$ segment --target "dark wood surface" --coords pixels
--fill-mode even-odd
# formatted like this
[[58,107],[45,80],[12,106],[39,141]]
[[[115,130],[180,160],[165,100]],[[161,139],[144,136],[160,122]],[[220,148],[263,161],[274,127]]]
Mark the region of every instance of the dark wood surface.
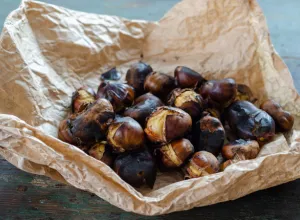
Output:
[[[145,217],[125,212],[111,205],[94,195],[57,182],[43,176],[33,175],[19,170],[0,157],[0,219],[100,219],[107,220],[122,219],[126,220],[141,219],[198,219],[209,220],[216,219],[237,220],[241,219],[250,220],[279,220],[283,219],[300,220],[300,180],[289,183],[266,190],[254,193],[243,198],[233,201],[202,208],[196,208],[190,211],[180,212],[158,217]],[[294,78],[296,86],[300,92],[300,44],[299,40],[300,32],[300,1],[296,0],[283,1],[279,0],[259,0],[267,18],[273,42],[277,50],[289,67]],[[113,14],[131,18],[153,20],[157,20],[172,6],[179,0],[141,0],[137,1],[131,0],[84,0],[45,0],[48,2],[83,11],[106,14]],[[17,7],[19,1],[11,0],[4,0],[0,9],[0,23],[4,23],[3,19],[12,9]]]

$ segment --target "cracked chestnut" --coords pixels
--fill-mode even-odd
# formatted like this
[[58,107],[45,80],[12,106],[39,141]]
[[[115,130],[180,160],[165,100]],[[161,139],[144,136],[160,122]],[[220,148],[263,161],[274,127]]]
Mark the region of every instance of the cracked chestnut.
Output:
[[85,86],[76,90],[72,95],[72,101],[71,105],[72,113],[79,113],[83,111],[91,104],[95,101],[95,97],[96,95],[93,89]]

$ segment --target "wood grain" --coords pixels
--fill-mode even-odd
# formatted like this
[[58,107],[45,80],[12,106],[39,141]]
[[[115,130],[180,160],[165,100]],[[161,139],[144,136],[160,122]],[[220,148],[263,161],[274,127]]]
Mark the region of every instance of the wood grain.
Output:
[[111,205],[94,195],[90,193],[78,190],[74,187],[62,184],[43,176],[34,175],[18,170],[2,158],[0,160],[1,171],[0,178],[0,219],[37,219],[41,220],[60,219],[96,219],[111,220],[120,219],[125,220],[142,219],[156,219],[160,220],[167,219],[173,220],[186,219],[198,219],[211,220],[215,219],[222,220],[234,219],[257,220],[259,219],[270,220],[284,219],[295,220],[300,220],[300,180],[266,190],[254,193],[238,200],[201,208],[196,208],[190,211],[180,212],[158,217],[147,217],[125,212]]

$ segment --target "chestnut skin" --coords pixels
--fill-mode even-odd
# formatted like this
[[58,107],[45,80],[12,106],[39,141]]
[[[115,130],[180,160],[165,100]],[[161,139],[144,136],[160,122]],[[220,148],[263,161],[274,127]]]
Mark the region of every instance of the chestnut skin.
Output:
[[68,123],[69,121],[68,119],[64,119],[64,120],[60,122],[58,130],[58,138],[63,141],[74,145],[76,144],[76,140],[73,136],[70,130],[70,124]]
[[96,159],[101,161],[111,167],[113,164],[115,156],[112,153],[112,149],[108,144],[106,141],[102,141],[95,144],[89,149],[88,154]]
[[158,107],[163,106],[163,104],[160,100],[159,98],[154,99],[154,98],[152,99],[147,99],[143,101],[139,102],[133,106],[130,107],[126,109],[123,115],[126,116],[133,118],[135,120],[140,123],[140,124],[143,128],[145,125],[146,118]]
[[288,112],[283,110],[281,106],[273,100],[268,100],[261,104],[260,108],[268,113],[274,120],[276,125],[283,131],[289,131],[292,129],[294,122],[294,117]]
[[158,108],[147,118],[145,132],[149,140],[154,143],[159,143],[163,144],[168,143],[173,140],[183,137],[190,129],[192,125],[192,120],[189,114],[180,109],[166,106],[158,107]]
[[157,170],[154,158],[147,149],[144,148],[140,150],[128,153],[120,154],[116,159],[114,163],[114,171],[126,182],[132,186],[138,188],[145,184],[149,187],[153,188],[156,178]]
[[106,80],[110,80],[117,81],[121,78],[121,74],[116,68],[115,66],[114,68],[113,68],[106,72],[101,74],[100,80],[104,81]]
[[170,95],[169,97],[168,104],[172,106],[174,106],[183,110],[189,114],[193,119],[198,118],[200,117],[204,107],[204,102],[201,96],[202,95],[197,94],[194,90],[190,89],[174,89]]
[[142,95],[135,99],[134,103],[135,105],[141,102],[143,102],[147,100],[154,100],[158,102],[162,102],[161,99],[160,99],[156,96],[150,93],[146,93]]
[[183,138],[178,140],[173,141],[170,143],[163,146],[159,149],[162,155],[162,156],[161,160],[164,166],[168,168],[176,168],[182,166],[185,161],[190,155],[194,153],[194,147],[190,141],[186,139]]
[[201,150],[209,152],[215,155],[216,156],[220,153],[224,143],[225,137],[225,131],[223,126],[219,119],[208,115],[200,119],[196,124],[194,129],[193,130],[193,140],[195,148],[199,151]]
[[188,175],[185,177],[190,178],[196,178],[216,173],[219,171],[219,166],[220,166],[219,162],[216,157],[212,154],[208,152],[204,151],[199,151],[194,154],[186,167],[186,171]]
[[144,83],[144,87],[145,91],[151,92],[153,94],[159,97],[161,100],[166,101],[170,92],[174,89],[175,89],[175,81],[174,77],[168,75],[163,73],[155,72],[151,72],[146,78]]
[[248,140],[248,139],[260,141],[260,142],[269,141],[274,137],[275,133],[275,123],[271,116],[266,112],[262,110],[257,108],[255,105],[250,102],[246,101],[237,101],[227,108],[225,115],[226,120],[227,120],[229,125],[233,132],[235,132],[238,137],[242,139]]
[[227,79],[217,80],[211,80],[204,83],[198,91],[206,102],[209,108],[210,107],[220,109],[228,107],[235,99],[237,94],[237,85],[234,79],[228,78]]
[[257,156],[260,150],[260,147],[258,142],[254,140],[246,140],[240,139],[229,143],[223,146],[222,151],[222,155],[224,159],[231,160],[233,159],[238,160],[242,160],[255,159]]
[[72,134],[73,139],[76,140],[76,144],[80,146],[86,145],[93,144],[104,139],[105,137],[108,126],[113,120],[115,116],[112,105],[108,100],[104,99],[99,99],[92,104],[89,108],[79,115],[73,118],[69,118],[67,121],[70,134]]
[[237,87],[237,93],[236,100],[241,101],[248,101],[254,103],[258,100],[254,97],[254,96],[250,88],[246,85],[242,84],[238,84]]
[[194,88],[201,85],[202,83],[206,81],[204,77],[203,77],[197,72],[187,67],[183,66],[177,66],[174,72],[175,82],[176,80],[176,85],[181,88]]
[[100,98],[104,98],[111,102],[116,113],[123,111],[125,108],[131,106],[133,102],[135,97],[135,93],[133,88],[130,86],[126,84],[122,83],[114,83],[106,81],[104,82],[103,82],[99,85],[96,98],[98,99]]
[[72,95],[71,107],[72,113],[79,113],[83,111],[91,104],[95,101],[95,97],[96,95],[93,89],[86,86],[83,86],[75,91]]
[[128,84],[134,88],[137,95],[141,95],[145,93],[144,88],[144,83],[145,79],[153,70],[151,66],[147,64],[142,62],[138,62],[138,63],[133,64],[127,72],[126,76],[126,80]]
[[144,143],[144,133],[143,129],[138,122],[133,119],[129,117],[117,117],[111,124],[108,129],[107,138],[108,143],[111,145],[115,153],[120,153],[133,150],[138,149],[142,147]]

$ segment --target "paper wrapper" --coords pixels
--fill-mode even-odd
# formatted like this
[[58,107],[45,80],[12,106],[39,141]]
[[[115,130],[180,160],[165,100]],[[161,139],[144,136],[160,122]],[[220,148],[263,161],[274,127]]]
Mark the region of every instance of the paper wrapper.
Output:
[[[171,9],[158,23],[131,20],[110,16],[82,13],[34,1],[24,1],[18,9],[8,16],[1,37],[0,60],[1,79],[0,100],[0,154],[7,160],[19,168],[28,172],[49,176],[54,179],[70,184],[80,189],[92,192],[112,204],[128,211],[146,215],[156,215],[189,209],[235,199],[256,191],[300,178],[300,99],[295,89],[288,69],[272,47],[264,15],[255,0],[184,0]],[[142,58],[155,69],[172,75],[177,65],[185,65],[201,73],[208,79],[231,77],[238,82],[249,85],[260,102],[268,97],[276,100],[296,118],[293,132],[278,135],[273,142],[265,145],[257,159],[237,163],[227,168],[224,172],[200,178],[183,181],[179,173],[159,174],[154,189],[135,189],[123,181],[107,166],[74,147],[57,139],[57,128],[60,121],[66,117],[72,92],[84,83],[96,89],[99,83],[99,75],[116,65],[124,75],[130,64]]]

